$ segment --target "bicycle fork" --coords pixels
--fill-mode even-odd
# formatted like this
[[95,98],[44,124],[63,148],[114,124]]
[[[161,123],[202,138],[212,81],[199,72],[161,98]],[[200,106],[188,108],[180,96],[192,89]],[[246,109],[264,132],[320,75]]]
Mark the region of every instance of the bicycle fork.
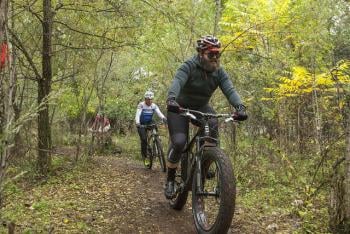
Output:
[[[202,172],[201,158],[202,158],[204,148],[200,146],[200,137],[197,137],[196,142],[196,150],[197,154],[195,155],[196,165],[196,191],[193,191],[200,195],[203,195],[204,193],[203,189]],[[204,128],[204,136],[207,137],[208,137],[210,133],[209,130],[209,126],[207,122],[206,121]]]
[[[201,138],[199,137],[197,137],[196,142],[196,150],[197,154],[195,156],[196,168],[195,173],[196,171],[195,177],[196,175],[196,191],[191,191],[194,192],[198,195],[203,196],[213,196],[218,197],[218,195],[217,191],[211,192],[205,191],[203,190],[204,186],[202,178],[202,174],[204,173],[202,170],[202,164],[201,164],[203,156],[204,146],[201,146],[200,144]],[[210,136],[208,123],[206,123],[204,129],[204,139]]]

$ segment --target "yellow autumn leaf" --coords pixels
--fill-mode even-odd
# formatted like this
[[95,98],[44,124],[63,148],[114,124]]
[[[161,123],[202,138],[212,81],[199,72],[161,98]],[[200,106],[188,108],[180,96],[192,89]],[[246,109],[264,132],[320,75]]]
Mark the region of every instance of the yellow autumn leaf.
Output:
[[308,213],[300,210],[298,211],[298,215],[302,218]]
[[321,86],[333,86],[334,84],[334,82],[330,76],[325,74],[321,74],[316,76],[316,85]]

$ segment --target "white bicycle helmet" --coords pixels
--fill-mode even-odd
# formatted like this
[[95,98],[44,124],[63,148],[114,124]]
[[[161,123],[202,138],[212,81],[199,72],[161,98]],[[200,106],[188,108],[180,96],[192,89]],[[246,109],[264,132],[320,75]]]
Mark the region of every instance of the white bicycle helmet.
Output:
[[154,93],[151,91],[146,91],[145,96],[144,94],[144,98],[149,99],[153,99],[154,97]]

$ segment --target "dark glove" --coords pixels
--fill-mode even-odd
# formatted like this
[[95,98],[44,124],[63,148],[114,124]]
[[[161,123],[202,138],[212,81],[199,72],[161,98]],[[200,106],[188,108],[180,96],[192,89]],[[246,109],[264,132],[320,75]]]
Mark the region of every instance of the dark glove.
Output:
[[246,107],[242,104],[238,104],[240,105],[235,106],[236,112],[234,112],[232,117],[234,118],[232,119],[239,121],[243,121],[247,119],[248,117],[247,113],[246,112]]
[[167,103],[167,110],[170,112],[179,113],[180,111],[180,106],[175,100],[175,98],[171,97],[172,98],[168,98]]
[[164,124],[167,125],[167,120],[168,119],[164,118],[162,119]]

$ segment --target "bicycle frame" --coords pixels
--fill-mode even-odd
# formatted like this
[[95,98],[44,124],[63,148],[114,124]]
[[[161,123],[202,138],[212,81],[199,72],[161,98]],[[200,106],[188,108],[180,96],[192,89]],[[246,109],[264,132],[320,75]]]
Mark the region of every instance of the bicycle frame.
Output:
[[223,114],[203,113],[195,110],[185,109],[180,109],[180,114],[189,118],[193,124],[193,120],[199,120],[201,124],[192,137],[187,134],[187,142],[180,161],[181,167],[175,178],[175,194],[170,199],[170,206],[176,210],[181,210],[186,204],[189,192],[192,191],[192,213],[196,229],[198,233],[208,234],[215,233],[227,233],[231,224],[234,213],[236,192],[236,185],[231,162],[228,156],[220,149],[218,137],[211,138],[209,124],[211,119],[225,117],[225,122],[232,121],[236,121],[228,114]]
[[[191,168],[190,173],[187,177],[183,188],[187,189],[192,185],[192,181],[195,170],[196,172],[196,179],[197,183],[196,191],[192,191],[200,195],[213,196],[217,196],[217,193],[210,193],[202,191],[203,186],[201,177],[202,173],[202,168],[201,161],[204,149],[207,147],[215,147],[219,144],[219,140],[210,136],[209,121],[211,118],[215,118],[226,117],[225,122],[234,121],[234,119],[228,114],[219,114],[205,113],[189,109],[183,109],[182,115],[191,118],[189,119],[197,120],[197,118],[194,114],[201,116],[201,124],[194,135],[186,146],[183,152],[184,154],[188,154],[192,153],[193,146],[195,146],[194,156],[187,166]],[[209,145],[205,143],[209,140],[210,141],[214,141],[216,145]],[[204,136],[201,136],[201,131],[204,130]],[[187,134],[187,135],[189,139],[189,134]],[[203,144],[200,143],[203,142]]]
[[162,122],[157,122],[159,123],[154,123],[147,125],[141,125],[140,127],[145,129],[146,133],[147,141],[147,153],[149,161],[148,166],[144,165],[150,169],[152,168],[152,164],[154,160],[158,158],[159,160],[160,166],[162,171],[166,173],[166,165],[163,148],[162,149],[161,141],[158,129],[158,125],[163,124]]
[[[155,139],[158,135],[159,137],[158,130],[158,125],[162,123],[151,123],[153,124],[145,125],[140,125],[140,127],[142,127],[146,129],[147,131],[147,144],[149,145],[151,142],[149,140],[155,141]],[[150,135],[149,133],[150,131]]]

